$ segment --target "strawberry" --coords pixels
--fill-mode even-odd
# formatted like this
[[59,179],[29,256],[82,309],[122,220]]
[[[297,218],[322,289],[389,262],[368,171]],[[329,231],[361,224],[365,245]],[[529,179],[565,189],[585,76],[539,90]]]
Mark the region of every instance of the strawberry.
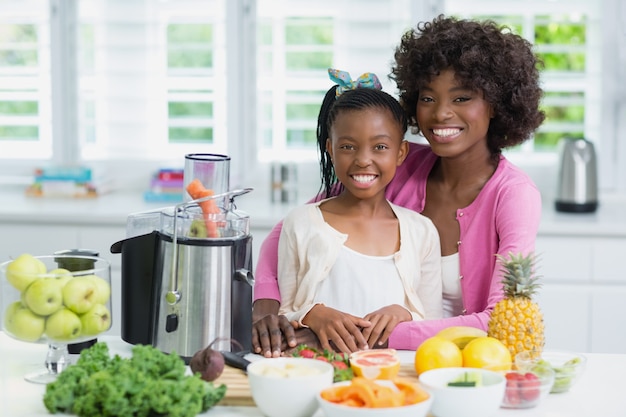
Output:
[[318,356],[314,358],[314,359],[329,363],[329,361],[326,357],[322,356]]
[[528,372],[523,375],[523,379],[520,380],[519,383],[521,395],[525,401],[531,402],[537,400],[540,395],[540,387],[541,383],[538,377],[534,373]]
[[523,376],[515,372],[510,372],[505,375],[506,379],[505,403],[510,406],[518,406],[521,402],[519,386],[520,377],[523,378]]
[[340,360],[334,360],[333,362],[332,360],[332,365],[337,369],[343,370],[348,369],[348,365],[344,362]]
[[315,358],[316,356],[316,352],[310,349],[306,348],[302,349],[296,355],[304,358]]

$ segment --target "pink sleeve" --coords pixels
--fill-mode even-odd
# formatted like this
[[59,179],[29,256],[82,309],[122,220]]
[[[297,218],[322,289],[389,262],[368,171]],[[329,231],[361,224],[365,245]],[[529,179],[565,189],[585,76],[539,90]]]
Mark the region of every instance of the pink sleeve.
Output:
[[255,281],[253,295],[253,302],[259,299],[273,299],[280,302],[281,300],[278,284],[277,276],[278,264],[278,243],[282,227],[282,220],[270,232],[261,245],[255,273]]
[[480,328],[486,331],[490,315],[488,311],[467,315],[434,320],[416,321],[411,321],[399,323],[393,331],[389,339],[388,347],[400,350],[414,350],[426,339],[433,336],[441,330],[448,327],[455,326],[468,326]]

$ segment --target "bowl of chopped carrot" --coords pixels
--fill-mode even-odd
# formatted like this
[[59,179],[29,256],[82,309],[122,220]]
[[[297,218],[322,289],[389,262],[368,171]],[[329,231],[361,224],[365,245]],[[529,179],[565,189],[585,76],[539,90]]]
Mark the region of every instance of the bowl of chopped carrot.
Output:
[[374,380],[361,377],[356,377],[349,381],[338,382],[320,392],[318,399],[320,406],[326,417],[423,417],[427,416],[433,401],[432,397],[418,382],[402,378],[396,378],[392,380]]

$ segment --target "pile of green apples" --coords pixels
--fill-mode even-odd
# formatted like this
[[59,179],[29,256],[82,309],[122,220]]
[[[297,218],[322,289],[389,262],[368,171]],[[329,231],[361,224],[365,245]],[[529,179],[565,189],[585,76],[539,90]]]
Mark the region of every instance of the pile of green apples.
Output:
[[4,315],[4,329],[12,336],[22,341],[35,342],[46,336],[48,340],[60,342],[71,342],[97,335],[109,329],[111,325],[111,313],[107,306],[112,292],[108,281],[96,275],[84,275],[61,268],[47,270],[46,265],[38,258],[29,254],[21,254],[7,265],[5,275],[9,283],[20,292],[20,299],[9,304]]

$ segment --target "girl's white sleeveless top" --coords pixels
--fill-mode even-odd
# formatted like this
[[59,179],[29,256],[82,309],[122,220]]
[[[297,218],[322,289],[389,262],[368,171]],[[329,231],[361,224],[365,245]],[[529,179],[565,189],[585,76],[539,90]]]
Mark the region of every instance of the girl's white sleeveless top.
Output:
[[315,303],[322,303],[329,307],[360,317],[372,312],[382,307],[394,304],[398,304],[406,307],[404,289],[394,262],[394,255],[384,256],[373,256],[365,255],[343,246],[339,255],[327,278],[320,282],[314,299]]

